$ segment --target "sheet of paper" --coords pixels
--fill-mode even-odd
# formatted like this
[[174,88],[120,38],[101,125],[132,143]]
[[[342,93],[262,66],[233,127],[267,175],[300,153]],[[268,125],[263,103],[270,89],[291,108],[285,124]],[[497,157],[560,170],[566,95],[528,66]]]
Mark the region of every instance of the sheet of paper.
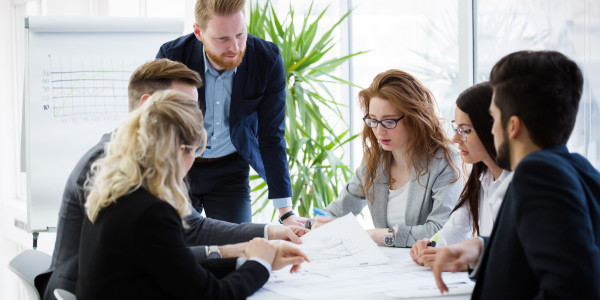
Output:
[[321,226],[317,229],[313,230],[301,238],[303,243],[299,246],[312,262],[303,264],[303,269],[308,270],[330,269],[339,267],[362,266],[375,265],[388,262],[389,258],[382,252],[356,220],[352,213]]
[[[269,280],[265,285],[265,289],[296,299],[324,299],[358,297],[381,293],[397,298],[442,296],[437,288],[430,268],[417,265],[410,258],[409,249],[390,248],[377,246],[355,220],[353,215],[349,215],[327,224],[311,232],[303,237],[303,242],[300,246],[314,262],[302,264],[301,271],[295,274],[289,274],[289,268],[273,272]],[[443,277],[449,285],[451,294],[471,293],[473,286],[466,273],[444,273]]]

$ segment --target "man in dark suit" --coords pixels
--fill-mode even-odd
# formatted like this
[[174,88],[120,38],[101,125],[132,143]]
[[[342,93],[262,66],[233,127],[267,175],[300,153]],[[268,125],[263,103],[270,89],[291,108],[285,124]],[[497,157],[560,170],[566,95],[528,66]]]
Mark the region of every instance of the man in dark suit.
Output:
[[551,51],[530,52],[524,51],[511,54],[501,59],[491,71],[490,83],[494,90],[490,112],[494,119],[492,130],[498,155],[497,160],[499,166],[514,171],[514,177],[508,189],[490,237],[471,240],[443,249],[436,259],[433,269],[441,291],[448,291],[440,276],[442,271],[457,271],[469,265],[475,270],[471,273],[477,279],[472,299],[600,299],[600,173],[581,155],[568,152],[565,145],[574,127],[583,85],[582,73],[575,63],[560,53]]
[[245,0],[197,0],[195,11],[196,22],[193,33],[166,43],[158,50],[157,58],[168,58],[183,63],[200,74],[205,84],[198,90],[200,106],[205,116],[204,124],[208,135],[206,150],[196,161],[188,174],[193,205],[199,212],[204,209],[208,217],[239,223],[251,221],[251,208],[249,178],[249,165],[268,183],[269,196],[280,215],[280,221],[287,225],[303,225],[306,219],[294,216],[291,207],[291,185],[286,154],[285,127],[286,81],[282,58],[276,45],[248,34],[246,29],[244,11]]
[[[77,280],[78,261],[80,249],[80,234],[85,215],[85,198],[84,185],[92,164],[104,153],[104,146],[110,139],[110,134],[105,134],[98,143],[87,152],[79,161],[71,173],[67,181],[59,213],[59,219],[57,227],[57,235],[51,263],[49,270],[37,276],[35,282],[38,290],[45,291],[42,295],[43,299],[55,299],[53,295],[54,289],[60,288],[74,293]],[[207,259],[207,254],[226,258],[241,257],[247,241],[255,237],[263,237],[271,239],[288,239],[299,243],[296,233],[302,236],[304,228],[283,226],[268,226],[264,224],[235,224],[203,217],[197,212],[193,210],[192,215],[188,216],[186,221],[189,226],[185,232],[187,245],[195,246],[190,248],[197,258],[202,261]],[[174,89],[186,93],[193,98],[197,98],[197,88],[202,82],[197,72],[191,70],[181,63],[171,61],[167,59],[160,59],[142,65],[133,73],[128,87],[129,111],[135,110],[154,92],[167,89]],[[212,245],[212,253],[206,245]]]

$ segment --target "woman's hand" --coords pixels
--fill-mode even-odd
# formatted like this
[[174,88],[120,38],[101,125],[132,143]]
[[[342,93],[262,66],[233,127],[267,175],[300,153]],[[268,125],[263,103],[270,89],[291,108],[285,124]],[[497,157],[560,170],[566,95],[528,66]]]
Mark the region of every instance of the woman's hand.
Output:
[[416,241],[414,245],[412,247],[410,251],[410,255],[413,261],[418,264],[420,265],[423,264],[419,262],[419,258],[422,254],[422,251],[428,247],[431,243],[429,239],[425,238],[424,239]]
[[277,251],[277,246],[262,238],[253,238],[248,244],[245,250],[246,259],[250,259],[256,257],[260,258],[272,265],[276,255]]
[[329,217],[321,216],[317,216],[311,228],[313,230],[336,219],[336,217]]
[[282,242],[284,243],[279,243],[274,261],[272,265],[272,270],[278,270],[288,265],[293,265],[289,273],[296,273],[300,268],[300,264],[306,261],[310,261],[308,257],[298,248],[288,243]]

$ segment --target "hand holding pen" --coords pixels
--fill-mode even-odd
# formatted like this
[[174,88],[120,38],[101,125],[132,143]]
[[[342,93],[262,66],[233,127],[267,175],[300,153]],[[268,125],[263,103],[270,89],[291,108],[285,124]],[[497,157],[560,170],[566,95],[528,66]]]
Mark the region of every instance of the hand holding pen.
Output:
[[321,209],[315,207],[314,209],[313,207],[313,211],[316,216],[316,217],[311,229],[315,229],[335,219],[331,214]]
[[[423,240],[416,241],[410,251],[410,255],[413,261],[418,264],[421,265],[429,266],[429,263],[433,261],[435,258],[436,249],[434,247],[436,246],[438,238],[437,232],[430,241],[428,238],[421,239]],[[427,252],[433,252],[426,255],[425,257],[425,251],[430,249],[434,249]]]

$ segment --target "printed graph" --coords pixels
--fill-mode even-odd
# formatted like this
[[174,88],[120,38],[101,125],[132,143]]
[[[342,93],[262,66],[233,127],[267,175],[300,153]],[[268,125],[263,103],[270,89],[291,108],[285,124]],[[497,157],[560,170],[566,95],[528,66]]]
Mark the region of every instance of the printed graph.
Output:
[[345,243],[341,240],[332,240],[320,247],[316,248],[304,248],[303,250],[307,256],[311,259],[311,262],[320,261],[328,261],[336,259],[341,259],[348,258],[352,257],[352,252]]
[[76,58],[72,57],[66,58],[62,57],[56,58],[49,56],[50,64],[50,69],[43,72],[43,82],[47,83],[43,88],[43,100],[48,100],[43,106],[44,110],[50,110],[54,118],[83,118],[87,120],[101,120],[126,114],[128,110],[127,88],[130,75],[138,64],[125,61],[116,61],[110,58]]

